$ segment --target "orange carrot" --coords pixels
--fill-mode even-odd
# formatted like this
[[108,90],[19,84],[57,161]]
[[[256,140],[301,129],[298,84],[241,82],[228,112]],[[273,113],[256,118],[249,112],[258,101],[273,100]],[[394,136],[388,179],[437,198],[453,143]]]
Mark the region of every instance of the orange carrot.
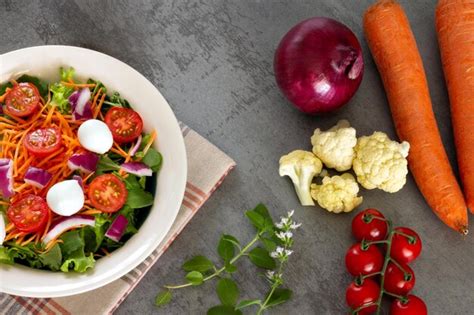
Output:
[[460,175],[467,204],[470,211],[474,214],[474,134],[471,129],[474,125],[474,0],[440,0],[436,10],[436,28],[443,67],[449,94],[456,149]]
[[364,15],[364,29],[368,44],[380,73],[387,95],[396,129],[400,139],[409,142],[411,146],[408,158],[410,169],[421,192],[430,206],[441,220],[449,226],[463,234],[467,234],[468,219],[467,214],[467,208],[460,188],[453,173],[443,146],[432,108],[427,82],[421,58],[407,18],[401,6],[393,0],[381,0],[369,8]]

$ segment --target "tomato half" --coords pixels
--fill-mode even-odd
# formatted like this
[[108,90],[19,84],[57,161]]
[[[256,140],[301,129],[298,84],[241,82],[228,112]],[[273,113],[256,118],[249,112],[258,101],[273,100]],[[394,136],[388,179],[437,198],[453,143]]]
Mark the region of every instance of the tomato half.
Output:
[[416,232],[408,228],[404,227],[397,227],[394,229],[396,233],[393,235],[390,256],[398,262],[409,263],[414,260],[418,257],[422,249],[422,243],[420,238]]
[[40,95],[37,88],[31,83],[24,82],[16,85],[9,91],[6,97],[5,102],[5,112],[9,115],[17,117],[23,117],[27,116],[31,114],[37,109],[40,99]]
[[11,205],[10,206],[7,211],[7,215],[9,219],[19,231],[28,233],[40,231],[44,227],[48,220],[50,215],[50,211],[44,199],[38,196],[29,194],[31,195],[26,195]]
[[125,203],[127,199],[128,192],[123,182],[116,176],[112,174],[105,174],[95,178],[91,183],[89,187],[88,195],[91,202],[94,207],[101,211],[110,213],[118,211]]
[[142,132],[143,128],[143,122],[141,118],[138,113],[131,109],[124,108],[118,107],[113,107],[106,113],[105,121],[112,133],[114,140],[119,143],[127,143],[131,142],[139,137]]
[[407,265],[403,263],[398,263],[403,269],[402,271],[398,266],[391,262],[390,262],[387,267],[385,274],[384,287],[385,290],[391,293],[403,296],[406,296],[413,288],[415,284],[415,275],[412,269]]
[[376,245],[371,245],[366,249],[362,249],[362,243],[357,243],[350,247],[346,254],[345,261],[347,269],[353,276],[366,275],[377,272],[381,271],[383,266],[384,258],[382,254]]
[[390,310],[390,315],[427,315],[428,313],[427,307],[423,300],[414,295],[408,295],[407,301],[402,301],[398,299],[393,301]]
[[355,310],[363,306],[368,306],[361,309],[357,314],[360,315],[373,314],[377,309],[377,305],[370,305],[377,302],[380,292],[380,288],[378,284],[374,281],[370,279],[364,279],[361,285],[354,282],[350,284],[346,291],[346,301],[349,307],[353,310]]
[[61,146],[61,134],[58,128],[52,127],[42,128],[30,131],[26,136],[24,140],[24,144],[27,150],[32,154],[39,156],[43,156],[48,155],[57,151]]
[[352,222],[352,232],[355,237],[358,241],[362,241],[363,239],[371,241],[377,241],[385,239],[387,232],[387,222],[383,220],[384,218],[383,214],[377,210],[369,208],[357,214],[354,218]]

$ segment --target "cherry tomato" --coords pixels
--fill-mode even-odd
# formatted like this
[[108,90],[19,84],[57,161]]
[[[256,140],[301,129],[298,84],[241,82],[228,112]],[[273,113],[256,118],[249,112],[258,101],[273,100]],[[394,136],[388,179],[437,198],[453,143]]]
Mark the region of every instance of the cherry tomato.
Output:
[[405,272],[401,270],[398,266],[391,262],[388,265],[385,273],[384,288],[388,292],[403,296],[406,296],[413,288],[415,284],[415,275],[412,269],[408,265],[403,263],[399,263],[401,267],[405,270]]
[[116,176],[112,174],[105,174],[95,178],[91,183],[89,187],[88,195],[91,202],[94,207],[101,211],[110,213],[118,211],[125,203],[127,198],[128,192],[123,182]]
[[50,215],[50,211],[44,199],[38,196],[29,194],[23,197],[10,205],[7,211],[7,215],[9,219],[19,231],[29,233],[36,232],[42,229],[48,221]]
[[377,210],[369,208],[357,214],[352,221],[352,232],[355,237],[358,241],[362,241],[363,239],[371,241],[376,241],[385,239],[387,234],[387,222],[374,217],[384,218],[383,214]]
[[383,265],[384,259],[382,254],[376,245],[371,245],[366,249],[362,249],[362,243],[357,243],[350,247],[346,254],[345,261],[347,269],[353,276],[365,275],[381,271]]
[[19,117],[24,117],[29,115],[33,113],[37,108],[40,100],[40,96],[37,88],[31,83],[24,82],[15,85],[8,93],[5,100],[5,112],[9,115]]
[[408,228],[404,227],[398,227],[394,229],[409,236],[410,237],[396,233],[393,235],[390,256],[398,262],[409,263],[414,260],[418,257],[422,249],[422,243],[420,238],[416,232]]
[[118,107],[113,107],[106,113],[105,121],[112,133],[114,140],[119,143],[127,143],[131,142],[139,137],[142,132],[143,128],[143,122],[141,118],[138,113],[131,109],[124,108]]
[[391,305],[390,312],[391,315],[427,315],[428,313],[427,307],[423,300],[414,295],[408,295],[408,302],[404,303],[398,299],[394,300]]
[[52,127],[42,128],[30,131],[26,136],[24,140],[24,144],[27,150],[32,154],[39,156],[43,156],[48,155],[55,152],[60,149],[62,141],[61,138],[61,134],[58,128]]
[[[380,288],[378,284],[374,281],[370,279],[364,279],[361,285],[354,282],[350,284],[346,291],[346,301],[349,307],[353,310],[357,309],[362,306],[371,304],[376,303],[379,297],[380,293]],[[377,310],[377,305],[373,305],[362,309],[358,312],[359,315],[372,314]]]

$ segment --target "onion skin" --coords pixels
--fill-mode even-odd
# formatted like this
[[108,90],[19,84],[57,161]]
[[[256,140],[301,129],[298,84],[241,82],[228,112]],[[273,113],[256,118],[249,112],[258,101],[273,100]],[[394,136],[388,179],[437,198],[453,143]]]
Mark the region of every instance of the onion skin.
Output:
[[309,114],[321,114],[336,110],[348,102],[356,92],[362,80],[364,67],[363,57],[360,44],[357,38],[351,30],[340,22],[328,18],[316,17],[301,22],[292,28],[282,39],[276,51],[274,61],[274,69],[277,83],[284,94],[298,109]]

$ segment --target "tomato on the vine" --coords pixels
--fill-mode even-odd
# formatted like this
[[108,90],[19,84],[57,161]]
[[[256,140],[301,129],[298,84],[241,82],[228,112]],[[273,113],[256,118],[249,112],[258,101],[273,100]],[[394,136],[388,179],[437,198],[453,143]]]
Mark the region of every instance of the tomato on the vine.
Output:
[[387,232],[387,224],[384,217],[382,213],[375,209],[369,208],[357,214],[352,221],[352,230],[353,234],[358,241],[362,241],[363,239],[372,241],[376,241],[385,239]]
[[382,254],[376,245],[371,245],[366,248],[363,248],[364,245],[360,243],[356,243],[348,250],[346,254],[345,261],[347,269],[353,276],[366,275],[377,272],[381,271],[383,266],[384,258]]
[[391,315],[427,315],[428,313],[426,305],[423,300],[414,295],[408,295],[407,301],[403,301],[399,299],[394,300],[391,305],[390,312]]
[[[360,284],[353,282],[349,285],[346,291],[346,301],[349,307],[353,310],[355,310],[365,305],[369,305],[377,302],[380,294],[380,288],[378,284],[374,281],[370,279],[364,279],[362,283]],[[358,313],[358,315],[363,315],[370,314],[374,313],[377,309],[377,305],[373,305],[362,308]]]
[[412,269],[407,265],[403,263],[399,263],[400,267],[404,269],[402,271],[397,265],[392,262],[391,261],[388,265],[385,273],[384,288],[387,292],[403,296],[406,296],[413,288],[415,284],[415,275]]
[[391,247],[390,256],[398,262],[409,263],[414,260],[418,257],[422,249],[422,243],[420,238],[416,232],[408,228],[404,227],[398,227],[394,229],[395,232],[393,236],[392,241]]

